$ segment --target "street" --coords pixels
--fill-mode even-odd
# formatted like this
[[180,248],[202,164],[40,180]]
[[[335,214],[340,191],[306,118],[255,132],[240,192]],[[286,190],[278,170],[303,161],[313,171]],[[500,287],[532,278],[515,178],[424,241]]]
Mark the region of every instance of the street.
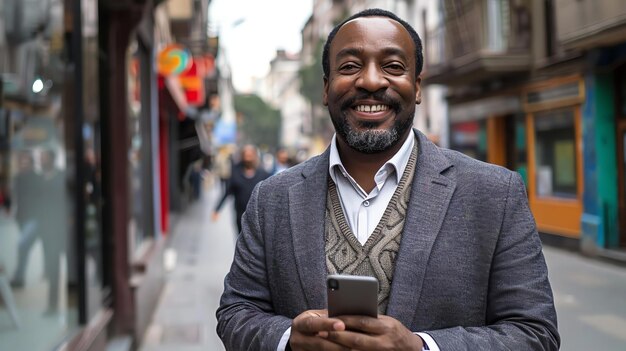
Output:
[[585,257],[578,254],[545,246],[544,251],[548,265],[550,279],[554,292],[562,343],[561,350],[569,351],[596,350],[604,350],[611,351],[626,350],[626,269]]
[[[169,275],[151,326],[149,327],[141,347],[140,351],[183,351],[220,350],[224,349],[215,331],[216,326],[215,313],[223,287],[223,280],[232,260],[234,245],[234,226],[231,203],[225,206],[218,221],[212,223],[210,217],[218,192],[217,188],[209,190],[200,202],[192,206],[177,220],[171,244],[177,255],[177,264]],[[578,254],[551,247],[544,248],[555,298],[562,343],[561,351],[586,351],[591,350],[614,351],[626,350],[626,269]]]

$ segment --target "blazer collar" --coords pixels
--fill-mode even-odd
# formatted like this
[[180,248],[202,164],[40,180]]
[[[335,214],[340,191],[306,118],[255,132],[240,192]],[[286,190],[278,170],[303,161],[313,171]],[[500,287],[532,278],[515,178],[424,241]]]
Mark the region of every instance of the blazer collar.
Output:
[[440,230],[452,196],[456,187],[456,181],[445,172],[453,166],[442,151],[431,142],[420,132],[415,130],[419,144],[419,154],[416,167],[416,173],[413,180],[409,205],[405,221],[400,247],[396,261],[387,314],[397,319],[408,327],[412,325],[420,298],[428,260],[434,243]]

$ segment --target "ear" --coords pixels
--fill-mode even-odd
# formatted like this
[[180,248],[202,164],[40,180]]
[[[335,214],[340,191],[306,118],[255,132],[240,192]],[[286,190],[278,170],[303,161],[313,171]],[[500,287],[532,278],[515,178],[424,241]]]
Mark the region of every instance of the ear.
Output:
[[323,98],[322,96],[323,101],[322,101],[324,106],[328,106],[328,93],[329,85],[328,78],[324,76],[323,79],[324,88],[323,93]]
[[418,76],[415,83],[416,91],[416,104],[420,104],[422,100],[421,93],[421,76]]

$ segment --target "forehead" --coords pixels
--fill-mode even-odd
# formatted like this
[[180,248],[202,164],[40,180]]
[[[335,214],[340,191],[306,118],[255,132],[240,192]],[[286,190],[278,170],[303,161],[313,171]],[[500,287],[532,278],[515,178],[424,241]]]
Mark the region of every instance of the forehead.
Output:
[[359,17],[344,24],[338,31],[330,46],[330,53],[331,59],[342,49],[348,47],[358,47],[362,49],[369,45],[377,48],[392,47],[400,48],[405,51],[409,57],[413,56],[415,48],[414,43],[409,33],[399,22],[387,17]]

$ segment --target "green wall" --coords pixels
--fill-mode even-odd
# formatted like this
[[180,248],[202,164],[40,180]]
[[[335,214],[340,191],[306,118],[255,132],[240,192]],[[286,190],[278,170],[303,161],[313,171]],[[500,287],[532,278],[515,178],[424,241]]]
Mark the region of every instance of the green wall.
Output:
[[595,98],[593,111],[594,113],[595,145],[597,180],[597,187],[598,215],[602,218],[605,236],[603,246],[610,248],[618,246],[619,240],[618,209],[618,175],[616,149],[615,122],[615,85],[612,73],[595,74],[595,93],[591,95]]

